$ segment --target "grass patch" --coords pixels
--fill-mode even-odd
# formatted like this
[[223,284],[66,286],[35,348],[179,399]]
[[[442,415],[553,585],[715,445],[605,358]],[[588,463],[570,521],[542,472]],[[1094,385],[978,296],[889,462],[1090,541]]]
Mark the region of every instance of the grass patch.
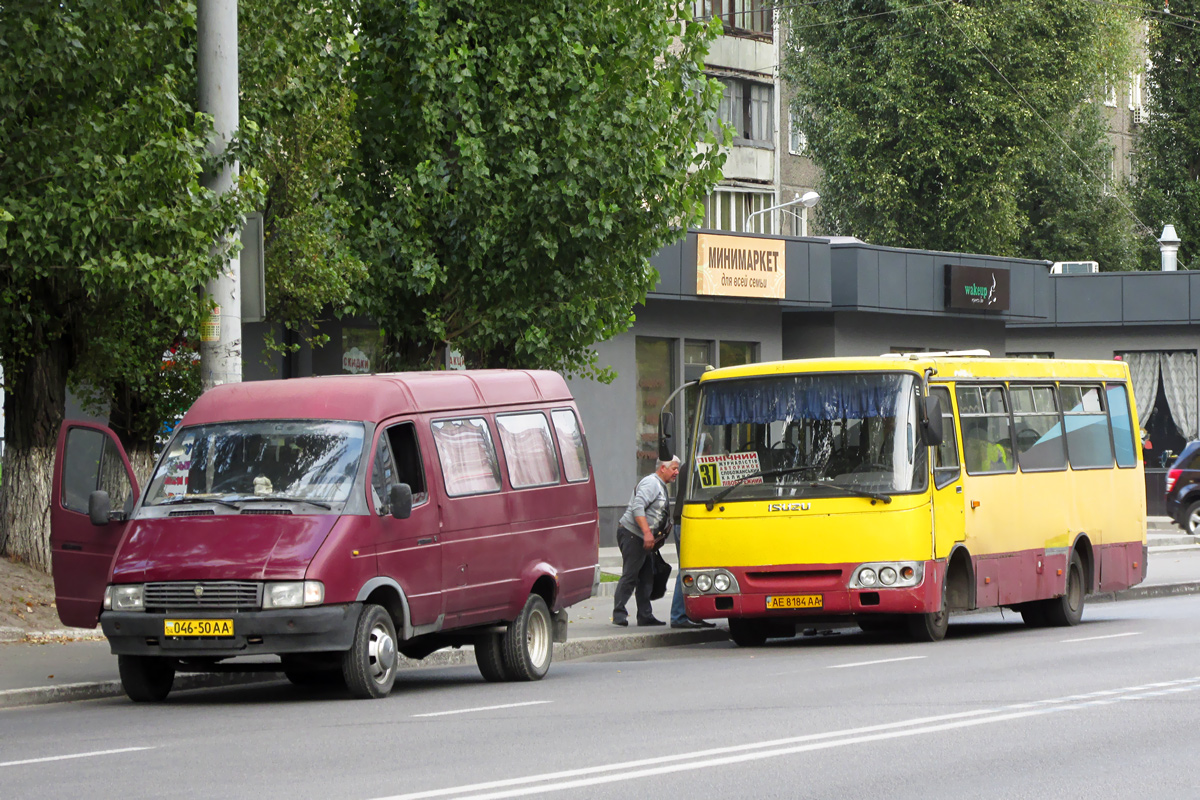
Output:
[[601,583],[613,583],[618,582],[620,578],[620,574],[614,574],[602,572],[601,571],[600,580]]

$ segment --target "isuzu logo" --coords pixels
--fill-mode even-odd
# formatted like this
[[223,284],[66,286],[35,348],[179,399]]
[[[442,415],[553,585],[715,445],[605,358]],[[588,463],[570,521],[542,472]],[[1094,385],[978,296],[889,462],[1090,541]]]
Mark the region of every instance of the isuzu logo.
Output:
[[810,503],[806,502],[800,503],[772,503],[768,505],[768,512],[774,512],[806,511],[810,509]]
[[200,598],[204,593],[204,589],[201,585],[197,585],[193,588],[193,592],[196,598]]

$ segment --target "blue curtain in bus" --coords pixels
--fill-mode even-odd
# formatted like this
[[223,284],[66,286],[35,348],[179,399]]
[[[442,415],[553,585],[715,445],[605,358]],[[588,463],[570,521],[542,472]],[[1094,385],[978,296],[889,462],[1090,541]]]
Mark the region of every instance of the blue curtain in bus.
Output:
[[705,385],[704,424],[715,425],[752,423],[765,424],[781,420],[799,418],[829,420],[846,418],[855,419],[895,415],[896,406],[907,377],[900,375],[873,375],[835,376],[813,376],[721,383],[715,382]]

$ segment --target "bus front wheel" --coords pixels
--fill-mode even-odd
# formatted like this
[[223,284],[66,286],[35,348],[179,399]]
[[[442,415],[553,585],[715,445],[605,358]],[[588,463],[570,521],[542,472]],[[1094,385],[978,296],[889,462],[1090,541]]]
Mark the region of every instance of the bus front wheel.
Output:
[[767,627],[761,620],[749,619],[729,619],[729,635],[733,642],[740,647],[759,647],[764,645],[767,638]]
[[940,608],[937,612],[910,615],[907,620],[910,637],[916,642],[934,642],[943,640],[948,629],[949,611],[946,599],[946,582],[943,580]]
[[1065,593],[1061,596],[1045,601],[1043,606],[1045,619],[1050,626],[1061,627],[1074,626],[1081,621],[1083,611],[1086,586],[1081,558],[1077,552],[1072,554],[1068,569]]

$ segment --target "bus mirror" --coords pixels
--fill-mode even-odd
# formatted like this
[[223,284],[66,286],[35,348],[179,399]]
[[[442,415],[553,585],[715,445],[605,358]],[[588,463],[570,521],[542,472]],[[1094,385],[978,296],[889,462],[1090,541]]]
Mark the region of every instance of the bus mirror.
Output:
[[413,500],[412,492],[410,486],[404,483],[396,483],[389,486],[388,497],[391,516],[397,519],[406,519],[411,515]]
[[661,461],[669,461],[674,457],[673,449],[670,444],[673,435],[674,421],[672,412],[665,411],[660,414],[658,437],[658,459]]
[[932,446],[939,446],[943,440],[943,418],[939,398],[927,395],[924,399],[925,405],[925,418],[923,419],[926,443]]

